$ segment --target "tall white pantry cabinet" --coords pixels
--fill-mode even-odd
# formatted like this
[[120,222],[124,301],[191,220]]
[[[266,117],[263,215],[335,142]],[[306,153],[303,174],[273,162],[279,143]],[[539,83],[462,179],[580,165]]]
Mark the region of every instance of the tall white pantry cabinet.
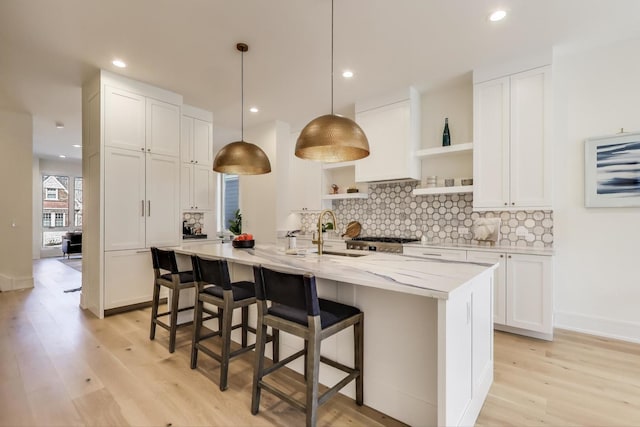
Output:
[[182,96],[177,94],[101,70],[99,74],[83,86],[83,173],[85,188],[83,250],[84,263],[81,305],[101,318],[107,311],[151,301],[153,277],[150,246],[172,246],[180,243],[180,137]]

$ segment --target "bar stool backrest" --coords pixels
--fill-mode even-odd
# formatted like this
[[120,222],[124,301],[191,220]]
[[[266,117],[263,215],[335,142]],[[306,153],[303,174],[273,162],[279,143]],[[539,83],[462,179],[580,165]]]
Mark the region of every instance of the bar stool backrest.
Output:
[[277,271],[260,266],[254,266],[254,272],[256,288],[256,299],[264,301],[271,301],[275,303],[306,311],[309,316],[318,316],[320,312],[316,286],[315,276],[308,274],[296,274]]
[[225,290],[232,290],[232,286],[230,280],[230,276],[226,260],[218,259],[206,259],[196,256],[192,256],[192,263],[195,281],[196,281],[200,287],[202,283],[207,284],[213,284],[221,287]]
[[153,247],[151,248],[152,256],[153,268],[156,270],[160,269],[168,271],[172,274],[178,274],[178,270],[176,258],[174,250],[163,250]]

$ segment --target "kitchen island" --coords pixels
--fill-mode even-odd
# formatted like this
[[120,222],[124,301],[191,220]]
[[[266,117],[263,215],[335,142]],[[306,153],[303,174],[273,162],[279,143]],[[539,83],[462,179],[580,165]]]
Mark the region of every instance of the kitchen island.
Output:
[[[308,272],[316,275],[319,296],[359,307],[365,313],[364,362],[364,404],[411,425],[473,425],[493,380],[492,282],[495,265],[422,259],[388,254],[344,251],[339,255],[286,255],[283,250],[271,245],[258,245],[253,249],[235,249],[229,244],[203,244],[177,248],[175,252],[182,256],[195,254],[200,256],[228,259],[233,280],[253,280],[251,266],[257,265],[297,272]],[[322,354],[348,365],[353,363],[352,330],[348,329],[322,342]],[[283,333],[281,340],[281,357],[286,357],[302,348],[302,340]],[[321,383],[333,386],[341,377],[340,372],[323,365],[320,374]],[[352,383],[341,391],[353,398],[355,389]],[[302,373],[302,361],[288,365]],[[250,322],[255,322],[255,312],[250,314]]]

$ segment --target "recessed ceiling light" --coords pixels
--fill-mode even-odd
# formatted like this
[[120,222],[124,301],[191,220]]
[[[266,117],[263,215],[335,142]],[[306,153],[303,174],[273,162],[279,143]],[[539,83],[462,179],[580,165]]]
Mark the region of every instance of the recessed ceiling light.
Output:
[[127,66],[125,62],[119,59],[116,59],[112,61],[112,64],[117,67],[121,68],[125,68]]
[[489,16],[489,20],[493,22],[499,21],[505,18],[507,13],[503,10],[498,10],[494,12]]
[[64,155],[60,155],[57,157],[62,158],[66,158],[66,156]]
[[353,77],[354,73],[352,71],[348,70],[347,70],[343,72],[342,75],[345,78],[349,78]]
[[82,145],[76,144],[71,145],[75,148],[82,148]]
[[256,107],[252,107],[248,110],[253,113],[256,113],[260,110]]
[[56,126],[57,129],[62,129],[64,128],[64,124],[60,122],[56,122],[55,126]]

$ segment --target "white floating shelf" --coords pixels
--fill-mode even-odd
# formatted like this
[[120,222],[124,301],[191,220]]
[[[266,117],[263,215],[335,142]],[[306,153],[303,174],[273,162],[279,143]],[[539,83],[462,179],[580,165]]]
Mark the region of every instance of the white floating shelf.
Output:
[[347,199],[365,199],[369,197],[368,193],[363,193],[357,192],[359,193],[349,193],[333,194],[325,195],[321,196],[322,200],[326,200]]
[[470,143],[457,144],[445,147],[438,147],[419,150],[415,152],[415,157],[422,158],[440,156],[457,153],[461,153],[473,150],[473,142],[468,142]]
[[418,188],[413,190],[412,195],[416,196],[419,195],[449,194],[462,193],[473,193],[473,185],[466,185],[464,186],[441,187],[427,188]]
[[355,161],[347,161],[347,162],[327,163],[323,163],[322,165],[322,169],[334,169],[355,166]]

